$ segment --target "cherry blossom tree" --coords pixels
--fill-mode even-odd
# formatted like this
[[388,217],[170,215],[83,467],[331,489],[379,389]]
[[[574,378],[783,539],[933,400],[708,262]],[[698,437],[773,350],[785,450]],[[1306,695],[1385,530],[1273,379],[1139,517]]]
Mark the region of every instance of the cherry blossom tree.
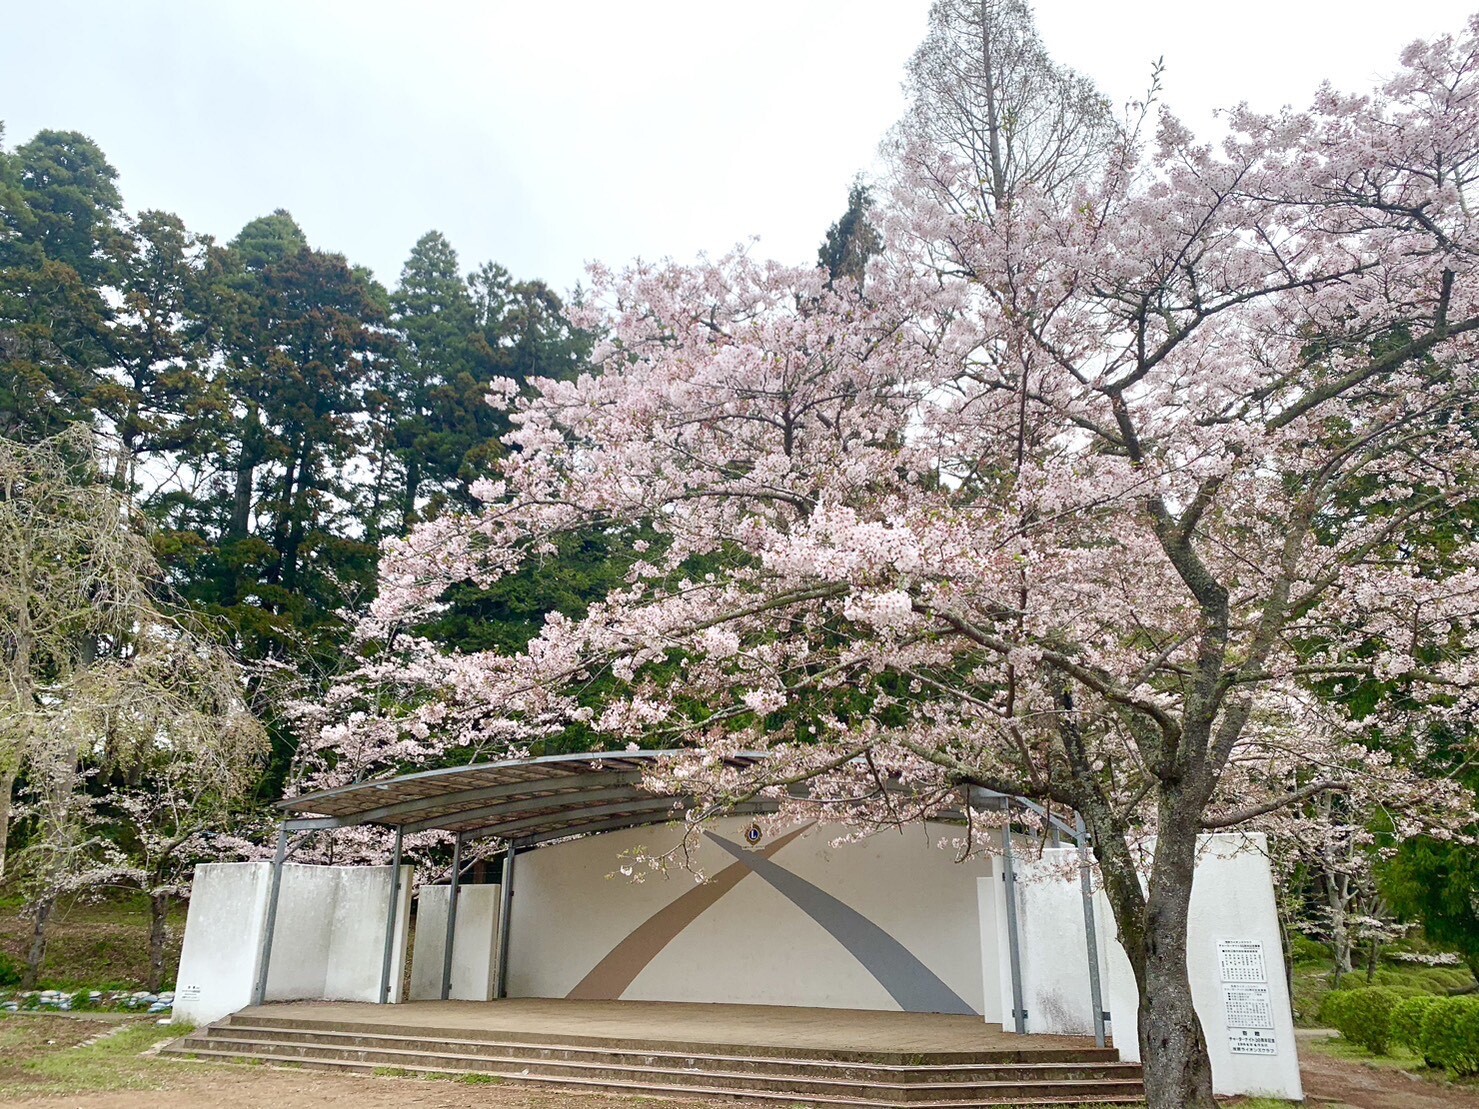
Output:
[[167,903],[183,881],[177,870],[196,831],[214,825],[221,806],[242,797],[266,753],[266,734],[245,703],[243,672],[201,621],[165,600],[164,577],[136,511],[107,479],[90,429],[77,427],[32,446],[0,439],[0,866],[4,861],[12,792],[19,776],[25,786],[25,843],[19,877],[34,925],[28,976],[33,981],[44,957],[47,924],[58,896],[96,890],[123,875],[152,896],[156,978],[161,972]]
[[[756,797],[774,802],[780,820],[823,812],[864,832],[963,806],[967,787],[981,786],[1081,815],[1137,983],[1147,1098],[1153,1108],[1212,1107],[1210,1065],[1187,979],[1187,915],[1199,835],[1224,828],[1271,827],[1330,790],[1384,798],[1399,836],[1461,818],[1472,805],[1462,788],[1415,773],[1429,729],[1479,709],[1479,543],[1448,540],[1439,559],[1411,557],[1429,530],[1474,502],[1479,308],[1473,180],[1479,151],[1479,19],[1462,36],[1409,46],[1398,75],[1368,97],[1323,90],[1309,111],[1269,116],[1237,111],[1221,144],[1202,144],[1169,116],[1141,149],[1131,128],[1097,172],[1051,190],[1025,182],[985,217],[954,202],[976,170],[943,148],[901,175],[864,295],[821,274],[732,256],[713,263],[594,272],[593,309],[605,308],[601,373],[493,398],[515,409],[502,478],[479,484],[480,513],[435,519],[390,547],[363,635],[365,664],[328,698],[322,782],[438,759],[459,746],[514,756],[569,728],[585,728],[611,746],[658,744],[686,752],[651,775],[651,788],[698,796],[697,820]],[[560,535],[587,528],[655,535],[625,585],[578,617],[555,614],[522,652],[448,652],[417,633],[457,583],[487,584],[549,553]],[[1362,717],[1320,689],[1338,680],[1379,680],[1402,691]],[[1410,761],[1381,745],[1378,729],[1412,736]],[[771,757],[742,770],[726,754],[760,748]]]

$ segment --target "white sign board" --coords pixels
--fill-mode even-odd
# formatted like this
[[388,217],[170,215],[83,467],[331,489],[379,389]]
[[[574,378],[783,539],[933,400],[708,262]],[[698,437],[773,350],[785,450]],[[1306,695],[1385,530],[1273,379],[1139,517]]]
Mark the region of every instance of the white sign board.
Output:
[[1273,1011],[1269,988],[1265,986],[1234,986],[1223,987],[1225,1023],[1228,1028],[1274,1030]]
[[1277,1055],[1272,1003],[1262,942],[1253,940],[1218,940],[1218,961],[1224,1006],[1224,1021],[1232,1054],[1270,1056]]
[[1267,983],[1267,978],[1262,941],[1248,940],[1219,940],[1218,944],[1219,976],[1222,983]]

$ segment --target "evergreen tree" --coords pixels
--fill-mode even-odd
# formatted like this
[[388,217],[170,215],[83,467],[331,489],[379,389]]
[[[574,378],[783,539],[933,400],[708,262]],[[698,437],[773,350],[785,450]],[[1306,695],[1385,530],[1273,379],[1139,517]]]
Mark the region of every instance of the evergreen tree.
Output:
[[[389,366],[391,376],[385,388],[390,403],[386,437],[400,477],[398,495],[394,498],[398,529],[404,531],[426,511],[432,512],[455,486],[467,455],[485,435],[495,431],[495,413],[479,395],[475,308],[468,285],[460,274],[457,254],[441,232],[430,231],[417,242],[402,271],[399,286],[392,299],[393,322],[403,338],[396,358]],[[431,492],[430,506],[420,503],[424,487]]]
[[829,229],[818,253],[818,263],[829,272],[828,287],[832,287],[839,278],[849,279],[862,287],[868,261],[882,250],[882,238],[870,219],[873,205],[870,188],[859,178],[850,188],[847,210]]
[[101,335],[111,313],[101,289],[114,272],[119,241],[115,224],[121,209],[114,170],[94,143],[76,132],[43,131],[11,154],[0,148],[0,434],[34,441],[49,436],[73,421],[90,419],[107,354]]

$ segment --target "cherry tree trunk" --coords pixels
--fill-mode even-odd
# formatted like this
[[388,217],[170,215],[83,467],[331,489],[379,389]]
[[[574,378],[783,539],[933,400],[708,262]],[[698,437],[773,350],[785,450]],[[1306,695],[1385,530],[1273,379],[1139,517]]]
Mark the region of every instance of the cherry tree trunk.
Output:
[[11,799],[17,774],[15,768],[8,768],[0,773],[0,879],[3,879],[8,858],[8,836],[12,813]]
[[36,905],[34,911],[33,928],[26,969],[23,975],[22,989],[34,989],[38,983],[40,970],[44,960],[47,943],[47,926],[55,901],[54,895],[46,895]]
[[170,900],[168,894],[156,892],[150,895],[150,955],[148,977],[145,988],[152,993],[157,993],[162,987],[164,978],[166,941],[168,934],[167,919]]
[[1203,1030],[1193,1004],[1188,965],[1189,906],[1196,859],[1196,830],[1192,827],[1162,829],[1158,837],[1146,903],[1141,958],[1130,960],[1135,967],[1139,997],[1138,1032],[1148,1109],[1215,1109],[1210,1061]]

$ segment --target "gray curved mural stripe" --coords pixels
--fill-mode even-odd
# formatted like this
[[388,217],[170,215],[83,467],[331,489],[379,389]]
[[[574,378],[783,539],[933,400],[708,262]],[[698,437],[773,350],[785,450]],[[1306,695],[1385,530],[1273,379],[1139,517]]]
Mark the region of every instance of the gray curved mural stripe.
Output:
[[853,908],[774,862],[710,833],[704,834],[796,905],[838,941],[877,980],[904,1011],[980,1015],[897,940]]

